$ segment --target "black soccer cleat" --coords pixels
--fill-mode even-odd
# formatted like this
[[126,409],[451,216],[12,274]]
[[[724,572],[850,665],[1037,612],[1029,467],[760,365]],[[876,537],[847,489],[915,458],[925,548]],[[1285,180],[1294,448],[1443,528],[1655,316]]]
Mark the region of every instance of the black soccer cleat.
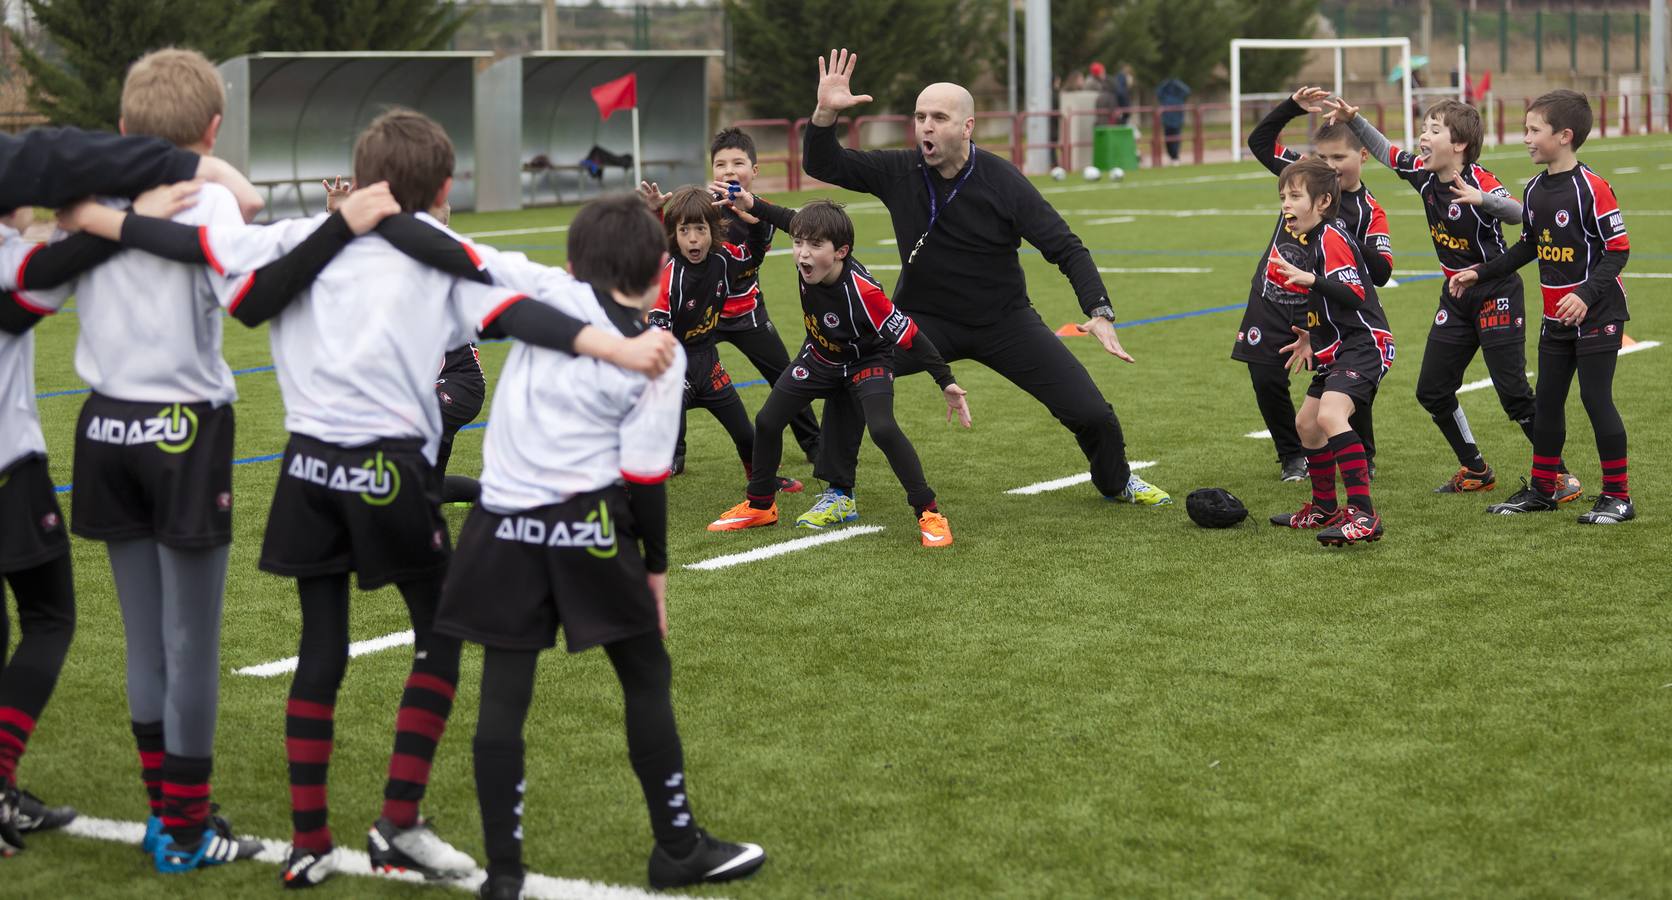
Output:
[[502,874],[488,876],[481,885],[478,896],[484,900],[518,900],[522,895],[524,876],[520,874],[512,875]]
[[766,855],[760,846],[752,844],[737,844],[721,841],[698,829],[696,846],[689,855],[681,859],[674,858],[658,845],[653,849],[648,866],[649,882],[654,889],[660,890],[704,883],[724,882],[744,878],[754,874],[764,863]]
[[18,790],[17,828],[19,832],[26,833],[54,830],[66,826],[77,818],[78,813],[75,808],[68,806],[49,806],[27,790]]
[[1559,507],[1553,496],[1544,494],[1533,488],[1522,478],[1522,487],[1505,502],[1488,506],[1485,511],[1490,514],[1511,515],[1526,513],[1553,511]]
[[9,857],[26,848],[18,826],[20,794],[14,786],[5,785],[0,787],[0,858]]
[[1302,482],[1308,478],[1308,464],[1305,456],[1297,456],[1284,459],[1281,464],[1280,481],[1286,483]]
[[1384,530],[1379,514],[1373,512],[1367,513],[1352,507],[1345,507],[1345,514],[1337,517],[1317,535],[1318,541],[1325,546],[1336,547],[1362,542],[1375,542],[1382,538]]
[[1620,498],[1603,495],[1597,497],[1592,509],[1579,516],[1577,520],[1580,524],[1611,525],[1620,524],[1635,518],[1634,506],[1629,498]]
[[306,889],[321,883],[341,868],[341,861],[335,846],[322,854],[292,845],[280,874],[282,885],[288,889]]

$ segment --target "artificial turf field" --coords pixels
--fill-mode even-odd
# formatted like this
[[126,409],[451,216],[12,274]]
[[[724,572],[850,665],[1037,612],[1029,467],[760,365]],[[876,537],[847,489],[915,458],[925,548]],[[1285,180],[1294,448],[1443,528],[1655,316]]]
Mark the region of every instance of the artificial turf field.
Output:
[[[976,417],[968,434],[948,426],[929,378],[902,380],[896,407],[955,530],[954,548],[926,552],[887,463],[867,442],[858,492],[862,522],[884,530],[733,568],[693,572],[682,565],[800,537],[789,525],[715,536],[702,527],[743,494],[732,444],[707,413],[692,412],[688,473],[672,481],[670,612],[676,703],[698,821],[721,837],[762,843],[771,858],[755,879],[710,892],[742,897],[1101,896],[1663,896],[1672,882],[1672,613],[1668,609],[1670,347],[1622,357],[1614,390],[1629,431],[1637,521],[1615,529],[1575,525],[1582,503],[1546,516],[1486,517],[1482,507],[1513,492],[1531,452],[1488,388],[1461,398],[1500,485],[1492,495],[1432,495],[1456,466],[1413,393],[1440,282],[1415,194],[1372,162],[1365,177],[1390,214],[1400,287],[1381,291],[1400,350],[1377,403],[1377,504],[1388,526],[1382,543],[1332,551],[1263,519],[1302,503],[1305,485],[1279,483],[1245,373],[1228,358],[1253,265],[1276,215],[1275,180],[1252,164],[1132,172],[1121,185],[1040,182],[1105,270],[1134,366],[1107,357],[1089,337],[1066,338],[1121,415],[1131,458],[1180,502],[1160,509],[1108,504],[1087,484],[1025,496],[1006,490],[1085,472],[1076,444],[1043,408],[977,363],[953,364]],[[281,725],[288,679],[232,671],[294,655],[300,620],[292,582],[258,572],[255,563],[285,435],[276,377],[266,369],[239,376],[236,520],[225,616],[215,797],[238,830],[284,841],[290,832]],[[623,743],[619,691],[602,654],[546,654],[529,727],[525,858],[534,873],[642,886],[651,837]],[[123,692],[123,635],[103,546],[75,540],[79,627],[68,665],[19,771],[24,787],[97,818],[141,822],[145,809]],[[263,896],[278,892],[277,868],[252,862],[165,878],[128,845],[51,833],[0,866],[0,895],[102,897]],[[1672,340],[1672,140],[1656,137],[1593,142],[1581,155],[1617,189],[1631,234],[1629,335],[1641,342]],[[379,802],[408,649],[356,657],[339,700],[330,800],[338,843],[360,848]],[[448,840],[483,860],[470,761],[481,653],[467,645],[459,696],[424,809]],[[561,264],[565,209],[457,217],[454,226],[487,242]],[[72,369],[76,316],[65,313],[38,327],[37,388],[44,396],[84,388]],[[1228,532],[1196,529],[1183,514],[1184,494],[1210,484],[1237,492],[1259,521]],[[889,281],[898,262],[886,214],[869,197],[852,196],[859,256]],[[68,484],[79,394],[40,399],[55,481]],[[1079,317],[1066,279],[1024,247],[1034,304],[1052,328]],[[407,629],[404,605],[388,590],[356,595],[352,630],[357,641]],[[780,254],[762,275],[776,323],[799,342],[792,264]],[[1600,481],[1592,433],[1573,390],[1566,457],[1591,493]],[[340,876],[317,889],[322,897],[406,897],[446,889]],[[270,366],[266,335],[228,323],[225,356],[235,371]],[[1515,144],[1483,159],[1515,192],[1534,171]],[[483,430],[459,436],[452,471],[476,471]],[[758,377],[729,345],[722,355],[740,383]],[[506,347],[490,343],[481,354],[492,384]],[[787,521],[812,501],[810,493],[779,500]],[[810,467],[795,457],[785,472],[810,480]],[[757,410],[765,387],[741,391]]]

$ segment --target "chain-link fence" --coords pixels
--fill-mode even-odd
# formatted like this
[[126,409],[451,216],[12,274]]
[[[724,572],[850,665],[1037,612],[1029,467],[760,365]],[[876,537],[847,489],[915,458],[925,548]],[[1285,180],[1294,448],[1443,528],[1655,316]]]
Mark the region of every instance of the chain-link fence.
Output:
[[[725,11],[720,5],[648,4],[608,6],[597,3],[573,5],[566,0],[556,6],[556,50],[700,50],[725,49],[728,36]],[[469,20],[455,36],[453,50],[489,50],[505,56],[543,50],[543,5],[535,0],[508,2],[454,1],[474,9]]]
[[[1467,51],[1471,70],[1513,74],[1610,76],[1644,71],[1649,61],[1650,22],[1646,2],[1577,2],[1557,0],[1429,0],[1426,32],[1432,54],[1453,54],[1460,41]],[[1424,3],[1414,0],[1359,0],[1348,2],[1325,0],[1319,9],[1338,37],[1411,36],[1417,53],[1424,33]],[[1384,51],[1383,70],[1398,63]]]

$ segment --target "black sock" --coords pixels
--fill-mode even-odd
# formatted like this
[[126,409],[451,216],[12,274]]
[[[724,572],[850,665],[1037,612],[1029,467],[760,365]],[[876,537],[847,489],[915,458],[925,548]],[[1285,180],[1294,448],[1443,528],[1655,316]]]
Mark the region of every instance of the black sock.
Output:
[[640,781],[650,815],[654,839],[663,849],[676,858],[687,857],[696,846],[696,836],[686,790],[682,749],[676,738],[673,745],[649,757],[631,759],[632,766]]
[[[1526,436],[1530,444],[1536,446],[1534,427],[1534,419],[1530,417],[1522,420],[1516,420]],[[1559,459],[1556,465],[1555,471],[1559,474],[1568,474],[1569,470],[1565,464],[1565,459]]]
[[521,814],[525,791],[524,773],[525,747],[523,740],[489,739],[478,737],[473,740],[473,759],[476,785],[482,818],[489,875],[521,875],[523,871]]
[[925,504],[913,504],[915,514],[920,518],[927,512],[938,512],[938,505],[936,501],[932,500]]
[[1454,406],[1450,413],[1431,416],[1452,449],[1461,466],[1475,472],[1483,471],[1486,465],[1485,461],[1474,440],[1466,419],[1460,407]]
[[209,813],[210,779],[213,761],[209,758],[184,757],[165,753],[163,764],[163,826],[174,842],[183,847],[193,846],[201,839],[207,826]]

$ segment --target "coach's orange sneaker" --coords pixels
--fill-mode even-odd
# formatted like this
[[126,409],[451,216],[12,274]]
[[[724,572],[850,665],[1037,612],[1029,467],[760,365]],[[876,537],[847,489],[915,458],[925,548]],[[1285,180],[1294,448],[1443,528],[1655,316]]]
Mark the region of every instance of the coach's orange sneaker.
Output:
[[776,524],[779,518],[775,501],[768,509],[761,509],[751,506],[749,501],[745,500],[725,512],[721,517],[708,525],[707,530],[712,532],[729,531]]
[[939,512],[932,510],[926,510],[919,516],[919,524],[922,546],[935,548],[953,545],[953,538],[947,518]]

